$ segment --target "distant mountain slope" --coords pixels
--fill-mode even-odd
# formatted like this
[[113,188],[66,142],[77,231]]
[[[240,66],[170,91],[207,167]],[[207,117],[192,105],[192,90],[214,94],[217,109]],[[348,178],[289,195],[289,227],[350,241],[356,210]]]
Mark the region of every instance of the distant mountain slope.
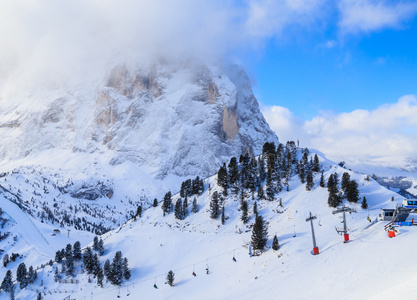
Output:
[[227,67],[221,65],[209,66],[190,64],[175,65],[161,62],[146,66],[134,67],[118,66],[113,68],[101,83],[70,88],[49,87],[32,91],[25,96],[11,97],[0,101],[0,157],[5,160],[13,160],[29,156],[35,157],[49,149],[77,152],[87,152],[92,154],[91,160],[99,156],[106,157],[108,164],[118,164],[129,161],[146,168],[153,176],[164,177],[169,174],[183,176],[208,175],[214,173],[220,165],[230,157],[246,152],[259,155],[265,141],[279,142],[276,135],[271,131],[259,109],[258,104],[252,92],[249,80],[243,70],[236,65]]

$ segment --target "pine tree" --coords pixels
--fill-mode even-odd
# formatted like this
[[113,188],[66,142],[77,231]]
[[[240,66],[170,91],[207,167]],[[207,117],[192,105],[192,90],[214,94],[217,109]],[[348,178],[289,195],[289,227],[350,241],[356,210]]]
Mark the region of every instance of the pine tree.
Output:
[[172,208],[172,200],[171,196],[172,196],[170,191],[166,193],[164,197],[163,203],[161,207],[163,211],[163,215],[165,216],[166,214],[171,212]]
[[77,241],[74,243],[73,250],[73,256],[75,260],[80,260],[82,258],[81,249],[81,245],[79,241]]
[[194,213],[197,213],[198,211],[198,206],[196,197],[194,197],[192,204],[192,210],[190,210]]
[[11,291],[13,287],[13,283],[12,272],[11,270],[7,270],[7,271],[3,280],[0,287],[3,291],[7,292],[11,292]]
[[348,186],[350,182],[350,174],[346,172],[345,171],[342,175],[341,186],[341,188],[343,192],[347,192]]
[[111,269],[111,265],[109,260],[108,258],[105,262],[104,266],[103,267],[103,272],[105,277],[109,280],[110,280]]
[[123,260],[122,253],[121,251],[117,251],[111,265],[111,271],[110,282],[115,285],[121,285],[121,284],[123,280]]
[[319,159],[317,154],[314,155],[314,160],[312,168],[313,173],[314,172],[319,172],[320,170],[320,166]]
[[266,225],[262,216],[257,216],[255,219],[255,223],[253,227],[252,234],[252,245],[254,250],[260,250],[264,249],[265,246],[267,241],[267,236],[268,234]]
[[100,268],[100,262],[97,254],[95,253],[92,258],[92,274],[96,277]]
[[242,213],[241,218],[242,222],[245,224],[247,223],[249,219],[248,214],[248,204],[246,200],[243,200],[241,203],[241,209]]
[[253,209],[253,214],[256,216],[254,217],[258,216],[257,202],[255,200],[254,202]]
[[278,250],[280,248],[280,244],[279,246],[277,235],[275,235],[273,239],[272,245],[272,249],[274,250]]
[[103,281],[104,277],[103,270],[100,266],[98,269],[97,276],[97,285],[101,287],[103,287]]
[[166,278],[167,282],[171,287],[174,286],[175,274],[171,269],[167,274]]
[[11,286],[10,295],[10,300],[15,300],[15,294],[14,285]]
[[158,200],[155,198],[153,202],[153,207],[157,207],[158,205]]
[[37,295],[37,300],[42,300],[43,298],[42,299],[42,294],[40,291]]
[[19,265],[16,272],[16,279],[20,284],[20,288],[22,289],[26,288],[27,284],[28,284],[27,277],[27,270],[26,266],[24,262],[23,262],[19,264]]
[[72,275],[74,270],[74,261],[73,256],[71,251],[66,258],[65,264],[66,266],[66,271],[67,275]]
[[328,199],[328,203],[329,207],[333,207],[334,208],[338,206],[339,204],[339,199],[338,195],[333,191],[335,190],[331,190],[329,193]]
[[142,214],[142,207],[140,204],[137,208],[136,217],[137,217],[141,218]]
[[219,215],[219,196],[217,191],[214,191],[212,195],[212,198],[210,202],[210,217],[213,219],[217,219]]
[[98,247],[98,236],[95,236],[93,240],[93,248],[92,246],[93,250],[97,251]]
[[91,274],[93,271],[93,255],[92,251],[90,247],[87,247],[84,252],[83,257],[83,261],[84,267],[87,272],[87,274]]
[[322,170],[320,180],[320,185],[319,183],[320,187],[324,188],[325,186],[324,175]]
[[130,269],[128,265],[128,260],[125,256],[123,259],[122,268],[123,276],[125,280],[129,280],[131,277],[131,273]]
[[61,263],[63,258],[63,256],[61,254],[61,250],[58,250],[56,253],[55,257],[55,261],[58,263]]
[[28,270],[28,282],[29,284],[33,284],[37,278],[37,274],[36,270],[34,270],[33,266],[30,266]]
[[225,223],[225,208],[223,204],[222,209],[221,220],[223,226]]
[[365,196],[364,195],[363,200],[361,204],[361,208],[363,209],[367,209],[368,207],[367,201]]
[[223,194],[226,195],[227,195],[228,181],[228,176],[226,166],[224,163],[222,167],[220,167],[220,168],[217,175],[218,175],[217,181],[218,185],[222,187],[223,189]]
[[99,255],[102,256],[104,253],[104,243],[102,239],[103,238],[100,238],[97,246],[97,250]]
[[237,159],[236,157],[232,157],[230,160],[228,167],[228,171],[229,181],[231,185],[235,184],[238,180],[239,179],[238,172],[238,168]]
[[176,219],[182,220],[184,219],[183,204],[181,198],[179,198],[176,202],[174,210],[174,215]]
[[272,175],[269,173],[268,173],[266,185],[266,197],[268,201],[272,201],[274,200],[275,192],[274,186],[273,184]]
[[314,184],[314,180],[312,171],[309,170],[307,173],[306,180],[306,189],[307,191],[311,191],[312,187],[313,189]]
[[305,175],[306,177],[305,170],[305,165],[301,162],[303,161],[300,161],[299,168],[299,175],[300,181],[303,185],[305,182],[305,178],[306,180]]
[[265,198],[264,193],[263,186],[261,185],[259,185],[258,189],[257,193],[258,191],[258,199],[262,200],[263,199]]
[[350,202],[357,203],[359,200],[359,193],[357,181],[353,180],[351,181],[350,181],[347,187],[347,200]]

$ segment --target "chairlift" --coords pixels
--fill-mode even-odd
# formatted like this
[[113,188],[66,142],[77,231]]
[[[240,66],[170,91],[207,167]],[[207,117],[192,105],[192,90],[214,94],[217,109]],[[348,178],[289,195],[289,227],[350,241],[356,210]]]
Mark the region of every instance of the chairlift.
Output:
[[206,261],[206,274],[209,274],[209,266],[207,262],[207,259]]
[[156,289],[158,289],[157,285],[156,284],[156,276],[155,279],[153,287]]
[[321,226],[322,226],[321,221],[321,217],[319,213],[319,220],[318,225]]
[[128,287],[127,288],[127,296],[131,295],[130,294],[130,291]]
[[121,298],[120,293],[120,286],[119,288],[117,298]]
[[293,238],[295,238],[296,237],[295,226],[294,227],[294,231]]
[[234,252],[232,260],[235,262],[236,262],[235,254],[235,250],[234,248]]
[[193,267],[193,272],[192,274],[195,278],[196,277],[195,268],[195,263]]

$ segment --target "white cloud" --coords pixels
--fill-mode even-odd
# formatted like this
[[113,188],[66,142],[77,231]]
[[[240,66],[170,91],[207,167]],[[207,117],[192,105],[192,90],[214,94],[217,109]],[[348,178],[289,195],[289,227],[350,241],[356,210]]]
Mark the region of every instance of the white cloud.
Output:
[[276,106],[264,108],[263,113],[271,127],[279,137],[285,136],[285,140],[281,138],[281,142],[288,140],[295,140],[300,136],[300,145],[320,150],[335,160],[341,160],[346,157],[359,157],[363,158],[384,157],[397,155],[406,157],[416,155],[417,151],[417,98],[411,95],[400,98],[397,103],[383,105],[372,111],[364,110],[356,110],[349,113],[333,114],[322,114],[309,121],[301,123],[288,109]]
[[285,28],[292,25],[305,25],[310,24],[320,18],[324,12],[323,7],[327,0],[248,0],[248,7],[246,25],[246,29],[249,35],[257,37],[268,37],[280,35]]
[[409,1],[394,1],[392,2],[384,0],[341,0],[339,3],[340,18],[339,25],[341,32],[345,34],[354,34],[364,32],[371,32],[386,28],[400,28],[403,24],[406,21],[415,15],[417,11],[417,4]]

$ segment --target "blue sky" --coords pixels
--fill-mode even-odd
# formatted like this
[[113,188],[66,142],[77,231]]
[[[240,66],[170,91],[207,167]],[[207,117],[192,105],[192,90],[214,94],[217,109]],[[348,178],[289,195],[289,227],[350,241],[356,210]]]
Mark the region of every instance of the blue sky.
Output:
[[295,114],[305,119],[311,119],[322,111],[330,110],[336,113],[349,112],[358,109],[372,110],[385,103],[394,103],[402,96],[409,94],[417,94],[417,18],[413,16],[400,21],[394,26],[388,26],[372,31],[341,35],[335,22],[320,30],[313,30],[309,32],[304,28],[294,30],[289,32],[292,37],[276,38],[271,38],[267,41],[262,53],[253,60],[250,67],[254,81],[254,91],[260,101],[266,105],[280,105],[288,108]]

